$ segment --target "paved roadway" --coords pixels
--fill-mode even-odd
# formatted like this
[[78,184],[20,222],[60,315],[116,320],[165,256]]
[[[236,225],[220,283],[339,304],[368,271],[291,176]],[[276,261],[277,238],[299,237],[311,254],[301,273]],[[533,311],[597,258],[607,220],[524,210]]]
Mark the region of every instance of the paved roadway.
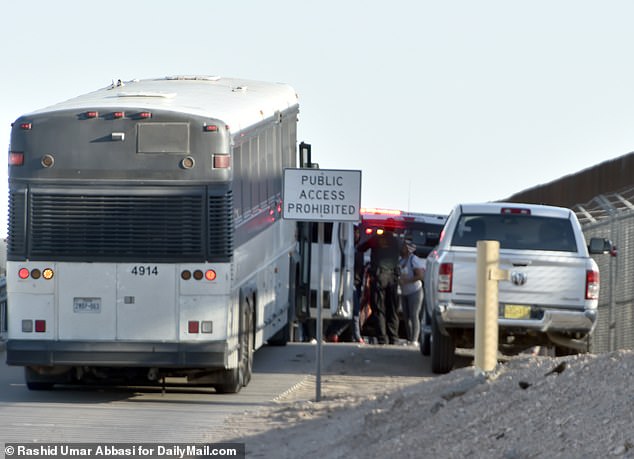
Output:
[[[0,442],[148,442],[213,442],[221,436],[225,419],[232,414],[268,405],[277,397],[290,390],[311,374],[315,374],[316,346],[302,343],[292,343],[284,347],[264,347],[256,352],[254,360],[254,373],[250,384],[238,394],[215,394],[212,389],[195,389],[168,387],[166,392],[153,388],[99,388],[57,387],[51,391],[29,391],[24,384],[22,368],[5,366],[6,354],[0,350]],[[363,357],[361,361],[369,362],[380,347],[339,343],[323,345],[323,369],[340,367],[352,353],[367,352],[370,357]],[[391,357],[394,367],[389,373],[403,371],[411,375],[431,376],[427,365],[416,350],[410,349],[400,354],[404,360],[401,365]]]

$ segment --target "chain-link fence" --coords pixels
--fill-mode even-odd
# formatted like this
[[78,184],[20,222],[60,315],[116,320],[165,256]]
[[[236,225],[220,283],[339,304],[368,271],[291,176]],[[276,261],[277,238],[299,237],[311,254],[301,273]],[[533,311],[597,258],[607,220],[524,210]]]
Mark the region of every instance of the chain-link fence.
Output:
[[590,344],[590,352],[606,352],[618,349],[634,349],[634,187],[623,192],[600,195],[585,204],[572,207],[582,225],[587,242],[592,236],[610,239],[616,248],[612,255],[593,256],[600,269],[601,281],[598,322]]

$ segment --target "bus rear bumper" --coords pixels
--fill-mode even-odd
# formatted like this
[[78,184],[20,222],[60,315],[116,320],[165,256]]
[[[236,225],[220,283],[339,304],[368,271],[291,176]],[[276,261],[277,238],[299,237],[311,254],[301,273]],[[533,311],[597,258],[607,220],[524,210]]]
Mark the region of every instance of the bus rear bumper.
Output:
[[8,340],[6,344],[7,364],[17,366],[66,366],[131,367],[188,368],[226,368],[228,359],[228,347],[226,342],[187,343],[138,342],[60,341],[40,340]]

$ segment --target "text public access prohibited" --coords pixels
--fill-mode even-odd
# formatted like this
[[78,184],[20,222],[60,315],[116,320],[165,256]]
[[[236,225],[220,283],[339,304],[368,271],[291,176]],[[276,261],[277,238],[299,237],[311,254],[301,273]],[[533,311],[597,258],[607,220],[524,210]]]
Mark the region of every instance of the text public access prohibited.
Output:
[[284,172],[283,207],[283,219],[309,221],[346,221],[355,222],[360,220],[361,184],[361,170],[343,170],[309,169],[305,168],[295,169],[286,168]]

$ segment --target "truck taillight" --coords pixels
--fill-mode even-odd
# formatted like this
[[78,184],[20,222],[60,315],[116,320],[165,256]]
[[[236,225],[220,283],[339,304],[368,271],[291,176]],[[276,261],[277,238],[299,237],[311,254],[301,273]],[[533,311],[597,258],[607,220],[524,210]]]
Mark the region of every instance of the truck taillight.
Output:
[[529,215],[531,214],[531,210],[526,208],[514,208],[506,207],[501,209],[501,214],[512,214]]
[[599,295],[600,278],[599,271],[587,270],[586,273],[586,293],[585,298],[591,300],[598,299]]
[[453,263],[442,263],[439,268],[438,291],[447,293],[452,291]]

